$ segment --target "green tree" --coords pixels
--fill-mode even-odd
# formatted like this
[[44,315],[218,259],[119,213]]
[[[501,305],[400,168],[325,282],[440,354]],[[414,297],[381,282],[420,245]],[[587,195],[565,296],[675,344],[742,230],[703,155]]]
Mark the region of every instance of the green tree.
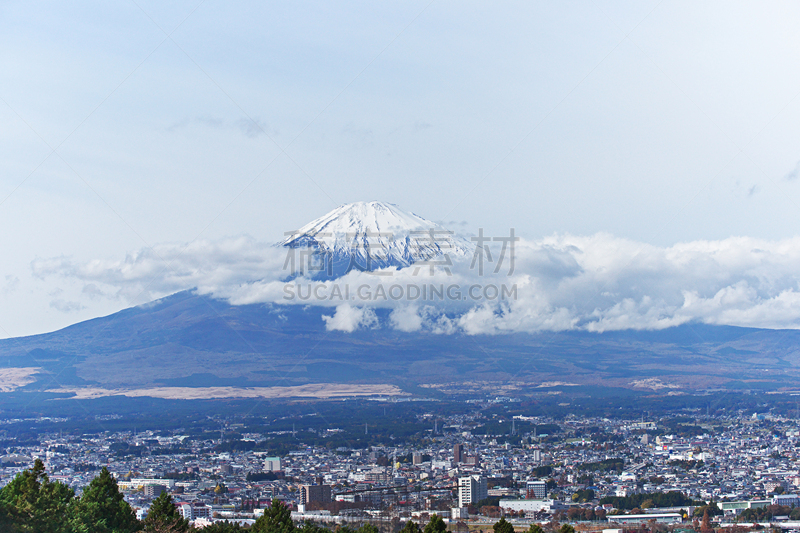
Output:
[[32,469],[21,472],[7,485],[0,490],[0,525],[3,531],[42,533],[65,533],[69,531],[68,511],[74,496],[74,491],[64,484],[50,481],[45,471],[43,462],[37,458]]
[[176,507],[171,496],[166,492],[164,492],[154,500],[150,508],[144,521],[144,531],[148,532],[155,532],[165,530],[175,533],[185,533],[189,531],[189,521],[183,518]]
[[116,480],[112,477],[107,468],[103,467],[100,474],[92,480],[79,499],[76,500],[72,508],[72,528],[75,533],[132,533],[140,530],[141,526],[129,504],[125,502],[123,496],[119,491]]
[[424,529],[424,533],[443,533],[447,531],[447,526],[444,522],[442,518],[435,513],[431,518],[430,522],[426,525]]
[[[14,532],[14,528],[11,517],[9,513],[8,507],[6,503],[0,500],[0,531]],[[3,491],[0,489],[0,493]]]
[[380,533],[378,528],[371,524],[367,523],[365,523],[360,526],[356,531],[356,533]]
[[330,531],[326,528],[307,520],[306,519],[300,527],[295,530],[299,533],[330,533]]
[[631,510],[635,508],[640,508],[645,500],[651,500],[654,507],[677,507],[691,505],[695,505],[692,499],[677,491],[671,491],[666,493],[635,494],[627,497],[612,497],[610,496],[600,499],[599,504],[604,504],[611,503],[616,509],[625,510]]
[[594,490],[590,489],[582,489],[575,492],[572,496],[572,502],[579,502],[584,503],[593,500],[595,496]]
[[[718,507],[717,503],[712,501],[709,505],[703,505],[698,507],[694,510],[693,517],[702,517],[707,510],[710,516],[715,516],[722,515],[723,511]],[[763,509],[758,509],[756,510],[760,511]],[[789,514],[787,513],[780,513],[783,514]]]
[[251,529],[251,533],[294,533],[296,529],[291,518],[291,509],[279,500],[274,499],[270,507],[266,509],[263,515],[256,520]]
[[540,524],[531,524],[527,532],[528,533],[544,533],[544,531]]
[[400,531],[399,533],[422,533],[422,531],[418,525],[414,521],[409,520]]
[[493,527],[494,533],[514,533],[514,528],[512,524],[508,522],[502,517],[497,523],[495,523]]
[[575,529],[571,525],[567,524],[562,524],[558,531],[560,533],[575,533]]

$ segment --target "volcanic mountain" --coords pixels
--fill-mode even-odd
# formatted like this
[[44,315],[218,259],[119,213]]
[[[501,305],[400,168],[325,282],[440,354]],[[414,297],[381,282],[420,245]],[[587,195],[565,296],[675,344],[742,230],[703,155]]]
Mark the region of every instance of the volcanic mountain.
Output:
[[353,269],[370,271],[390,267],[403,268],[415,263],[436,259],[447,264],[451,257],[465,256],[473,252],[474,246],[471,242],[440,226],[413,213],[404,211],[394,204],[373,201],[345,204],[304,226],[279,243],[280,246],[296,249],[294,273],[302,272],[335,279]]
[[591,392],[646,388],[664,394],[708,388],[777,389],[800,386],[800,331],[782,331],[693,324],[660,331],[574,332],[494,335],[436,334],[429,332],[403,332],[388,327],[388,311],[377,309],[378,327],[348,333],[327,330],[323,317],[333,310],[314,306],[257,304],[236,306],[188,291],[152,303],[74,325],[56,332],[22,338],[0,340],[0,376],[30,376],[16,383],[3,382],[4,389],[34,395],[47,391],[60,397],[119,394],[162,397],[166,394],[225,395],[255,394],[253,387],[267,388],[286,395],[285,387],[350,385],[368,391],[383,386],[416,394],[477,392],[515,394],[545,393],[550,390]]
[[[723,388],[781,390],[800,388],[800,332],[688,324],[659,331],[622,331],[599,333],[580,331],[471,335],[458,331],[446,335],[432,330],[402,331],[392,327],[391,309],[377,309],[369,327],[347,332],[329,327],[335,308],[271,303],[236,305],[189,289],[163,299],[42,335],[0,340],[0,394],[14,394],[26,406],[29,398],[84,397],[118,395],[199,398],[263,395],[326,397],[359,394],[482,394],[535,395],[573,391],[614,394],[639,389],[667,396],[698,389]],[[279,243],[313,263],[312,258],[324,267],[317,275],[336,277],[353,269],[402,268],[417,263],[473,253],[472,243],[419,216],[382,202],[360,202],[342,206],[301,228]]]

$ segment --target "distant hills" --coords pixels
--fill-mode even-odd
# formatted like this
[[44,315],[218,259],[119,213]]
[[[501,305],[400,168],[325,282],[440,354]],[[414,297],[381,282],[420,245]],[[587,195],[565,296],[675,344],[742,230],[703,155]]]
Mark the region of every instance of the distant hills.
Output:
[[[253,387],[259,388],[292,387],[310,384],[370,384],[373,391],[427,396],[489,394],[517,396],[581,391],[590,394],[620,394],[634,390],[670,395],[717,388],[772,390],[800,389],[800,332],[702,325],[686,325],[660,331],[572,332],[486,336],[444,335],[423,332],[405,333],[384,326],[347,333],[326,330],[322,315],[332,315],[333,309],[295,305],[234,305],[187,291],[141,306],[42,335],[0,341],[0,372],[4,377],[3,390],[31,391],[56,390],[96,390],[101,395],[114,391],[153,390],[166,388]],[[377,310],[379,322],[386,325],[387,314]],[[29,378],[12,381],[21,373]]]

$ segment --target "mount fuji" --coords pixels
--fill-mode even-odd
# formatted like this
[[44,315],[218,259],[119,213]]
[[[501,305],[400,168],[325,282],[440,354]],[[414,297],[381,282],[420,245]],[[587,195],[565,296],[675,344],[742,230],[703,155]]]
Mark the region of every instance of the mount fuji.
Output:
[[439,225],[411,212],[404,211],[394,204],[374,201],[370,202],[358,202],[342,205],[293,232],[277,245],[298,250],[294,258],[295,264],[291,265],[293,274],[304,273],[319,277],[335,278],[354,270],[370,271],[392,267],[403,268],[413,264],[435,260],[437,264],[450,265],[453,257],[464,257],[472,254],[475,248],[474,244]]
[[[0,414],[13,394],[15,405],[27,405],[35,398],[51,403],[56,398],[99,398],[113,396],[201,399],[218,397],[324,397],[408,393],[425,396],[503,393],[536,397],[549,394],[624,395],[633,390],[666,396],[710,388],[772,390],[796,390],[800,383],[796,346],[800,343],[800,331],[763,330],[723,326],[685,325],[660,331],[568,332],[490,336],[442,335],[424,331],[411,333],[383,327],[345,332],[327,330],[323,318],[331,310],[314,306],[234,305],[187,290],[157,301],[41,335],[0,340]],[[388,311],[377,309],[379,322],[388,323]]]
[[[690,324],[659,331],[623,331],[600,333],[573,331],[493,335],[440,334],[428,329],[410,332],[384,327],[392,321],[391,309],[375,309],[374,327],[345,332],[325,327],[333,311],[330,307],[269,303],[236,305],[195,290],[186,290],[153,302],[42,335],[0,340],[0,406],[12,394],[24,407],[34,398],[98,398],[123,395],[165,398],[278,397],[326,397],[407,393],[426,396],[503,393],[535,397],[545,394],[628,394],[631,390],[667,396],[712,388],[768,390],[796,390],[800,385],[800,332]],[[277,244],[316,264],[317,276],[337,277],[351,270],[400,269],[427,261],[445,262],[474,253],[473,243],[418,215],[382,202],[360,202],[341,206],[297,230]]]

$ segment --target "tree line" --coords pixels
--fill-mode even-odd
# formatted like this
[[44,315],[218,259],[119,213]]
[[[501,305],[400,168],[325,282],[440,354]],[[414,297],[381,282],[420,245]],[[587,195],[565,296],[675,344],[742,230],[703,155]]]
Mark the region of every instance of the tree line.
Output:
[[[697,505],[692,499],[677,491],[671,491],[664,493],[654,493],[636,494],[624,497],[610,496],[602,498],[599,502],[601,505],[606,504],[612,504],[616,509],[625,510],[642,509],[656,507],[676,507]],[[703,504],[706,502],[698,502]]]

